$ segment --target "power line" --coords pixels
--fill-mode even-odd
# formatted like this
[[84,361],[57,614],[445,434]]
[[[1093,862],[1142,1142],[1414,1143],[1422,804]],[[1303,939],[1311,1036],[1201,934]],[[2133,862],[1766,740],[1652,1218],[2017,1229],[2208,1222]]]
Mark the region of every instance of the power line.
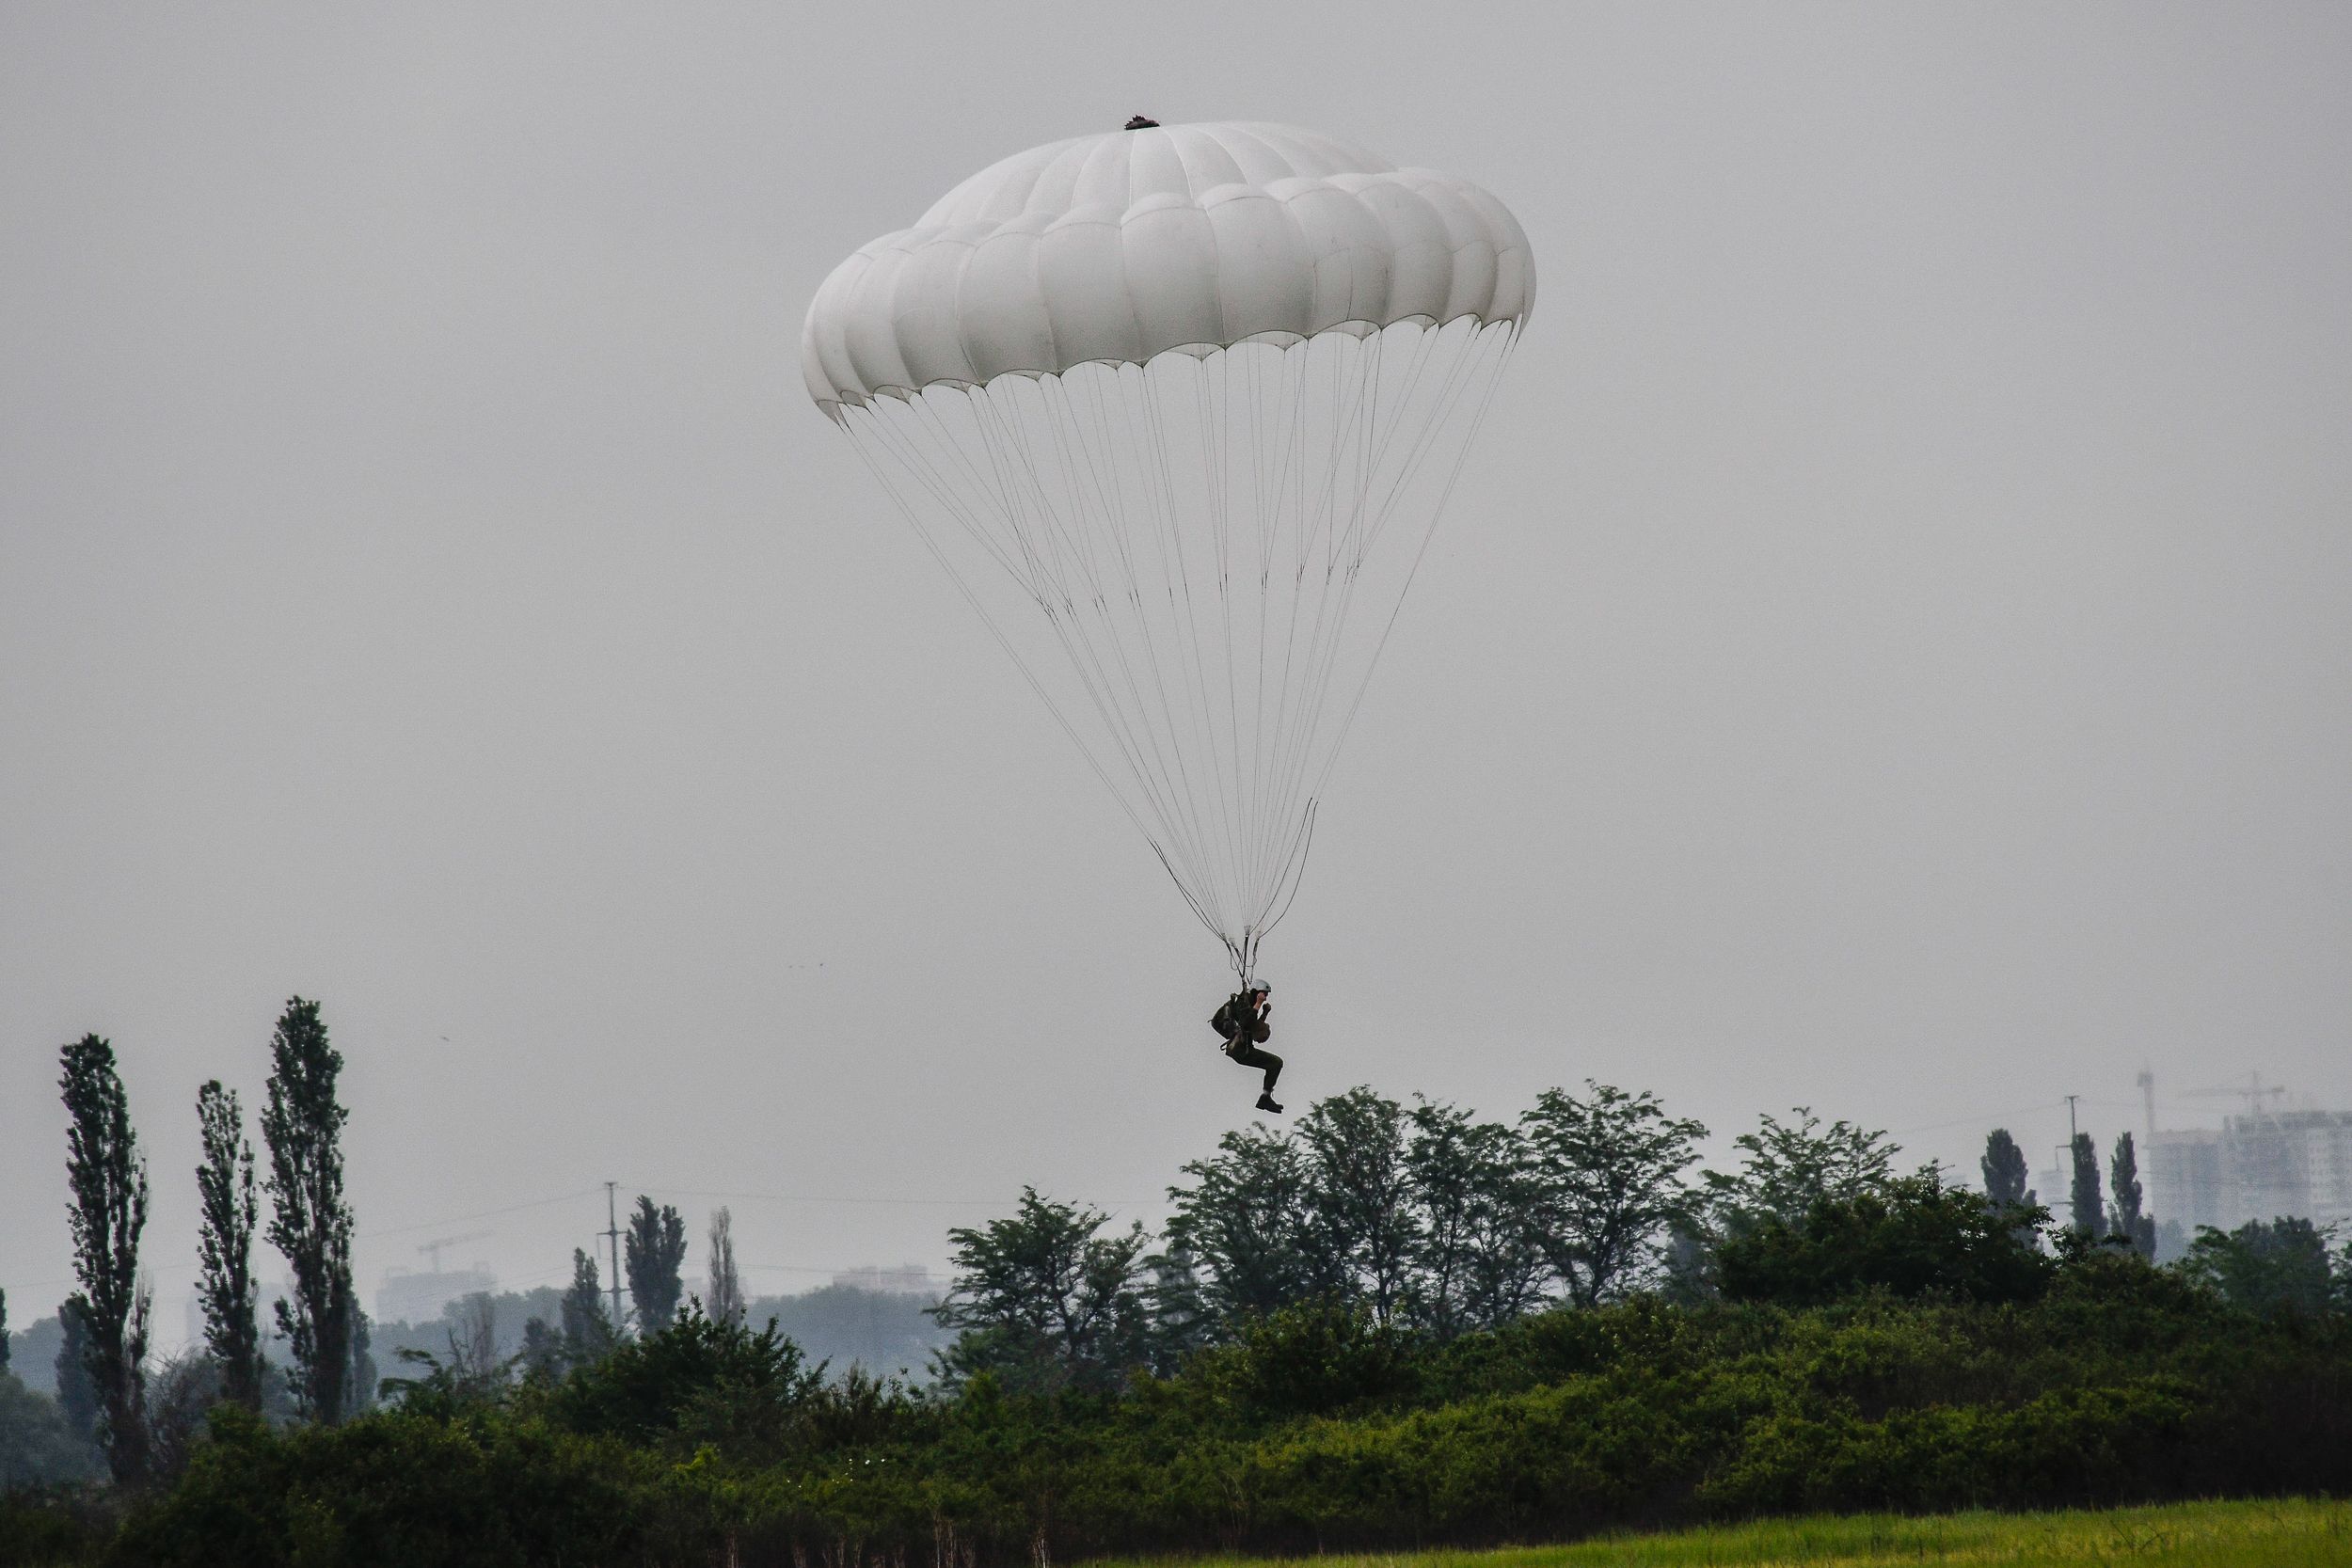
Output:
[[593,1196],[596,1188],[592,1187],[469,1213],[374,1228],[358,1235],[358,1240],[370,1240],[427,1228],[431,1228]]

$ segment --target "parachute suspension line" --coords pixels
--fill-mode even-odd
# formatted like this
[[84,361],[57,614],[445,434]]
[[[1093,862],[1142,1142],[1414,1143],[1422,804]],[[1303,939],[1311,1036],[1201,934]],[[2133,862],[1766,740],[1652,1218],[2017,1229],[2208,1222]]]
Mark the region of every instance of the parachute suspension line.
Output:
[[1351,729],[1379,659],[1401,614],[1404,597],[1417,577],[1446,504],[1458,482],[1478,430],[1483,424],[1504,369],[1516,346],[1520,325],[1515,322],[1482,325],[1472,334],[1472,344],[1493,333],[1497,341],[1485,385],[1464,428],[1458,451],[1440,489],[1403,586],[1375,642],[1354,694],[1334,736],[1334,749],[1325,764],[1324,776],[1327,780],[1337,755],[1337,748]]
[[[1190,675],[1186,719],[1188,727],[1195,726],[1207,753],[1208,768],[1219,799],[1227,799],[1238,781],[1238,759],[1224,755],[1213,710],[1193,586],[1193,569],[1184,553],[1184,531],[1179,525],[1181,504],[1158,394],[1147,368],[1142,373],[1143,406],[1158,483],[1155,499],[1160,504],[1154,519],[1165,529],[1165,547],[1177,562],[1177,580],[1168,593],[1172,619],[1181,598],[1183,628],[1177,639],[1180,654],[1188,655],[1180,673]],[[1227,865],[1234,864],[1238,856],[1240,813],[1219,812]]]
[[[1263,896],[1254,916],[1262,921],[1283,892],[1283,877],[1296,862],[1282,842],[1294,818],[1295,780],[1314,752],[1320,720],[1317,673],[1329,649],[1335,652],[1350,595],[1343,590],[1334,605],[1332,573],[1324,572],[1317,580],[1313,622],[1308,626],[1305,658],[1301,661],[1298,638],[1311,539],[1299,541],[1295,582],[1276,724],[1277,745],[1267,780],[1267,806],[1258,816],[1262,834],[1260,866],[1271,868],[1272,876],[1262,870],[1255,882]],[[1321,493],[1333,498],[1327,506],[1318,501],[1317,511],[1336,510],[1341,475],[1348,466],[1361,467],[1375,437],[1377,372],[1385,339],[1376,335],[1368,341],[1343,337],[1328,340],[1334,372],[1329,449]],[[1343,360],[1353,360],[1353,389],[1341,373]]]
[[[1127,816],[1167,863],[1150,825],[1136,812],[1031,668],[1028,661],[1002,629],[919,518],[917,512],[909,504],[899,487],[846,421],[843,428],[850,433],[852,448],[914,526],[917,535],[1029,684],[1064,733],[1068,736]],[[1222,934],[1203,916],[1214,934]]]
[[1143,836],[1197,920],[1217,936],[1243,979],[1252,979],[1260,945],[1295,905],[1314,835],[1319,798],[1435,530],[1425,529],[1411,554],[1387,547],[1386,532],[1407,514],[1435,521],[1514,336],[1467,320],[1449,329],[1404,323],[1359,337],[1330,331],[1282,346],[1262,341],[1136,364],[1094,364],[844,408],[842,421],[860,455]]
[[[1158,801],[1150,770],[1125,742],[1131,740],[1116,719],[1115,707],[1104,702],[1101,693],[1090,686],[1088,694],[1100,719],[1121,745],[1130,771],[1146,795],[1161,826],[1156,830],[1143,820],[1110,777],[1039,676],[1030,659],[1021,657],[999,620],[980,601],[964,573],[958,571],[906,501],[898,487],[885,479],[886,487],[914,522],[919,533],[1002,646],[1006,647],[1059,725],[1087,756],[1089,763],[1156,852],[1166,856],[1160,843],[1171,825],[1166,807]],[[1059,592],[1038,548],[1038,530],[1019,527],[1019,510],[1009,489],[1000,484],[994,488],[979,483],[979,474],[930,406],[917,411],[931,416],[930,425],[940,441],[934,450],[957,460],[980,494],[993,496],[1006,510],[1008,525],[1028,562],[1029,572],[1013,571],[1015,579],[1033,586],[1032,595],[1058,634],[1069,630],[1068,620],[1055,601],[1058,597],[1066,606],[1068,595]],[[930,487],[952,498],[952,491],[935,483],[939,463],[927,461],[919,442],[893,451],[912,472],[934,482]],[[967,394],[977,420],[995,412],[986,402]],[[868,423],[868,430],[880,434],[884,424],[876,419]],[[861,454],[880,475],[881,470],[861,446]],[[1066,636],[1062,638],[1065,652],[1074,655]],[[1190,847],[1179,845],[1180,856]],[[983,447],[993,456],[995,449]]]
[[[1279,864],[1274,862],[1274,836],[1281,831],[1279,786],[1289,740],[1311,728],[1311,714],[1293,725],[1293,683],[1306,562],[1311,549],[1310,487],[1303,467],[1296,478],[1298,504],[1288,505],[1294,456],[1303,462],[1308,447],[1309,387],[1317,340],[1310,340],[1282,355],[1288,416],[1278,470],[1274,529],[1268,540],[1279,540],[1283,523],[1291,523],[1287,577],[1291,585],[1283,628],[1283,657],[1273,719],[1271,751],[1258,754],[1251,806],[1260,830],[1248,867],[1248,885],[1263,890],[1250,920],[1260,919],[1279,890]],[[1274,552],[1270,543],[1262,578],[1264,604],[1273,602]],[[1343,335],[1327,341],[1334,354],[1359,341]],[[1342,421],[1337,416],[1343,401],[1335,398],[1333,405],[1334,449]],[[1318,586],[1318,624],[1327,586]],[[1263,641],[1260,655],[1262,668],[1265,655]],[[1276,885],[1268,888],[1270,869]]]

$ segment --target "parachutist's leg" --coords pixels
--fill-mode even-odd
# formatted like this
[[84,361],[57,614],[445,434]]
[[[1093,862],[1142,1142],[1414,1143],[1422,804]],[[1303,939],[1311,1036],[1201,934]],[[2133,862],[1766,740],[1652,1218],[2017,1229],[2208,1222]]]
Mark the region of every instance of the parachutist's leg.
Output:
[[1272,1101],[1272,1092],[1284,1064],[1279,1056],[1246,1042],[1230,1050],[1228,1053],[1233,1061],[1246,1067],[1259,1069],[1263,1072],[1263,1085],[1258,1102],[1259,1108],[1278,1112],[1281,1108]]

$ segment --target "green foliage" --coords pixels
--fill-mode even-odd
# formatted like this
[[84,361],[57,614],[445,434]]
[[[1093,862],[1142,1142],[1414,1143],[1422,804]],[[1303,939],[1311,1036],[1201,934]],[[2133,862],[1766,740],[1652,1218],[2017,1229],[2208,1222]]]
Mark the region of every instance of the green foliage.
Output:
[[2106,1212],[2095,1146],[2089,1132],[2076,1132],[2069,1145],[2072,1167],[2070,1201],[2070,1224],[2075,1233],[2089,1238],[2106,1234]]
[[1931,1170],[1850,1197],[1820,1199],[1794,1222],[1769,1216],[1747,1234],[1725,1241],[1716,1256],[1722,1292],[1731,1300],[1820,1306],[1873,1290],[1906,1298],[1938,1294],[1983,1302],[2026,1301],[2042,1293],[2054,1264],[2020,1235],[2018,1211],[1998,1211],[1988,1200],[1963,1189],[1944,1186]]
[[709,1267],[705,1309],[714,1319],[740,1323],[746,1315],[746,1304],[739,1275],[732,1240],[730,1209],[723,1206],[712,1212],[708,1232]]
[[1257,1124],[1223,1134],[1215,1156],[1181,1166],[1192,1184],[1170,1187],[1169,1240],[1197,1259],[1207,1274],[1202,1295],[1212,1315],[1220,1323],[1232,1323],[1263,1316],[1313,1294],[1321,1279],[1302,1225],[1309,1177],[1304,1150],[1289,1136]]
[[[224,1410],[177,1488],[135,1515],[115,1549],[116,1562],[736,1562],[745,1567],[906,1556],[989,1565],[1113,1552],[1286,1551],[1571,1536],[1623,1527],[1802,1510],[2007,1508],[2352,1486],[2352,1323],[2336,1315],[2250,1317],[2194,1280],[2116,1248],[2073,1247],[2029,1301],[1867,1295],[1807,1308],[1731,1301],[1685,1308],[1645,1297],[1594,1309],[1562,1308],[1437,1344],[1345,1304],[1302,1305],[1273,1314],[1166,1378],[1139,1372],[1120,1390],[1025,1391],[986,1371],[931,1398],[859,1377],[828,1386],[782,1338],[691,1313],[548,1386],[517,1385],[470,1405],[421,1400],[341,1426],[270,1433],[240,1410]],[[1994,1239],[2010,1233],[1984,1200],[1962,1193]],[[1890,1184],[1922,1208],[1919,1178]],[[1814,1213],[1888,1201],[1867,1195]]]
[[1498,1327],[1534,1309],[1541,1299],[1547,1266],[1534,1220],[1535,1190],[1526,1150],[1516,1130],[1504,1124],[1477,1121],[1467,1110],[1423,1101],[1413,1108],[1406,1162],[1420,1222],[1406,1306],[1409,1322],[1442,1340],[1470,1329]]
[[83,1487],[53,1486],[14,1489],[0,1486],[0,1568],[64,1568],[101,1561],[119,1522],[114,1500]]
[[294,1356],[300,1407],[310,1418],[331,1425],[345,1414],[350,1382],[354,1297],[350,1257],[353,1218],[343,1194],[343,1160],[339,1138],[349,1113],[336,1100],[342,1056],[332,1048],[316,1002],[292,997],[272,1034],[272,1068],[262,1127],[272,1170],[266,1184],[275,1207],[267,1239],[285,1256],[292,1274],[292,1293],[277,1304],[276,1316]]
[[254,1411],[261,1409],[262,1363],[251,1252],[259,1217],[253,1149],[243,1134],[242,1114],[236,1094],[215,1080],[202,1085],[197,1100],[202,1160],[196,1173],[199,1209],[198,1296],[202,1309],[206,1347],[222,1373],[224,1396]]
[[545,1402],[549,1418],[568,1431],[689,1453],[705,1442],[721,1442],[752,1453],[774,1452],[784,1445],[797,1416],[822,1386],[821,1370],[804,1366],[799,1349],[771,1327],[755,1334],[736,1321],[715,1320],[691,1307],[660,1333],[621,1342],[608,1356],[574,1370]]
[[406,1411],[382,1413],[340,1428],[310,1427],[275,1435],[248,1412],[224,1405],[213,1418],[211,1441],[199,1446],[187,1475],[167,1497],[130,1518],[109,1561],[144,1568],[288,1568],[315,1563],[348,1568],[419,1568],[430,1564],[485,1568],[631,1560],[645,1541],[630,1489],[642,1468],[614,1448],[503,1420],[446,1420]]
[[2142,1257],[2153,1260],[2155,1255],[2156,1228],[2154,1218],[2143,1212],[2143,1189],[2138,1178],[2133,1135],[2125,1131],[2116,1140],[2109,1168],[2112,1201],[2108,1217],[2108,1231],[2122,1238]]
[[1403,1111],[1399,1103],[1360,1085],[1315,1103],[1298,1121],[1296,1137],[1306,1152],[1308,1178],[1304,1219],[1323,1293],[1361,1302],[1376,1322],[1386,1323],[1406,1301],[1422,1229],[1411,1195]]
[[2028,1188],[2029,1169],[2026,1154],[2007,1129],[1994,1129],[1987,1136],[1985,1152],[1979,1163],[1986,1197],[1998,1210],[2033,1204],[2036,1195]]
[[1706,1172],[1702,1180],[1714,1225],[1728,1235],[1743,1234],[1767,1219],[1794,1222],[1822,1200],[1843,1201],[1884,1190],[1892,1176],[1892,1159],[1899,1150],[1883,1132],[1869,1131],[1841,1119],[1824,1129],[1809,1106],[1792,1109],[1793,1121],[1785,1124],[1770,1114],[1762,1115],[1758,1130],[1733,1139],[1743,1158],[1735,1173]]
[[1707,1129],[1693,1120],[1668,1117],[1652,1093],[1632,1094],[1587,1081],[1588,1097],[1581,1100],[1560,1089],[1545,1090],[1519,1121],[1529,1158],[1538,1243],[1553,1273],[1578,1306],[1591,1307],[1612,1299],[1640,1283],[1667,1227],[1691,1217],[1695,1204],[1682,1175],[1697,1160],[1696,1144]]
[[2345,1279],[2333,1275],[2327,1236],[2305,1218],[2281,1217],[2270,1222],[2252,1221],[2227,1234],[2212,1227],[2200,1227],[2184,1266],[2191,1275],[2210,1285],[2233,1305],[2250,1312],[2318,1315],[2338,1302]]
[[562,1299],[561,1309],[564,1353],[567,1365],[589,1365],[610,1352],[618,1338],[607,1308],[596,1262],[584,1249],[574,1249],[572,1282]]
[[69,1216],[76,1276],[81,1286],[72,1306],[82,1332],[81,1358],[95,1396],[97,1437],[118,1483],[136,1483],[147,1470],[143,1368],[151,1301],[138,1277],[138,1245],[147,1212],[148,1179],[110,1043],[91,1034],[62,1049],[59,1088],[69,1117],[67,1171],[71,1195]]
[[660,1332],[675,1316],[684,1293],[682,1268],[688,1246],[683,1217],[675,1207],[663,1205],[658,1211],[649,1197],[641,1195],[631,1214],[624,1249],[626,1277],[640,1333]]
[[1208,1353],[1191,1373],[1216,1392],[1241,1422],[1253,1429],[1311,1416],[1335,1416],[1378,1409],[1404,1399],[1419,1388],[1420,1370],[1413,1342],[1397,1326],[1379,1321],[1366,1307],[1336,1303],[1300,1304],[1248,1324],[1237,1342]]
[[87,1440],[70,1430],[55,1401],[28,1390],[15,1375],[0,1370],[0,1494],[23,1487],[90,1480],[96,1475],[95,1456]]
[[89,1370],[89,1340],[84,1302],[77,1293],[60,1304],[58,1314],[59,1344],[53,1362],[57,1406],[68,1433],[77,1441],[94,1447],[97,1441],[101,1395]]
[[933,1311],[940,1323],[964,1331],[944,1357],[945,1369],[957,1378],[992,1370],[1015,1387],[1115,1387],[1128,1370],[1149,1358],[1150,1326],[1141,1275],[1148,1240],[1140,1223],[1122,1233],[1103,1234],[1109,1217],[1098,1211],[1053,1202],[1025,1187],[1016,1214],[978,1228],[960,1227],[949,1231],[956,1271],[953,1291]]

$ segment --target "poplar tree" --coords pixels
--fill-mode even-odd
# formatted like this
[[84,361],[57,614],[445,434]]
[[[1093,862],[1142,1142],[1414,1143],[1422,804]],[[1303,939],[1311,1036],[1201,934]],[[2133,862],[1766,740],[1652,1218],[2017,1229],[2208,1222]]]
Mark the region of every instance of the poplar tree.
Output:
[[271,1169],[267,1186],[275,1207],[267,1239],[286,1257],[293,1276],[291,1296],[277,1303],[276,1317],[295,1362],[297,1397],[305,1414],[322,1424],[336,1424],[347,1411],[355,1307],[350,1259],[352,1218],[345,1197],[340,1133],[349,1113],[335,1099],[342,1058],[331,1045],[316,1002],[292,997],[272,1036],[273,1069],[262,1124]]
[[713,1212],[709,1226],[708,1300],[706,1306],[707,1314],[714,1323],[739,1323],[745,1315],[746,1305],[738,1273],[731,1233],[731,1212],[723,1205]]
[[2142,1212],[2143,1188],[2137,1175],[2135,1143],[2132,1134],[2125,1131],[2116,1140],[2109,1169],[2113,1200],[2109,1212],[2109,1232],[2122,1237],[2144,1258],[2153,1259],[2155,1240],[2155,1219]]
[[2029,1171],[2026,1154],[2007,1129],[1995,1129],[1988,1134],[1980,1166],[1985,1193],[1993,1207],[2002,1211],[2033,1202],[2035,1195],[2027,1188]]
[[2102,1235],[2106,1217],[2095,1145],[2090,1133],[2078,1132],[2072,1140],[2071,1225],[2074,1229],[2085,1236]]
[[598,1361],[612,1349],[616,1336],[608,1311],[596,1260],[586,1251],[575,1248],[573,1281],[560,1302],[564,1354],[569,1366],[587,1366]]
[[625,1274],[641,1334],[650,1335],[669,1326],[683,1295],[682,1266],[688,1246],[682,1216],[675,1207],[664,1205],[658,1211],[649,1197],[640,1195],[625,1240]]
[[83,1360],[95,1394],[97,1435],[117,1483],[136,1484],[147,1473],[144,1367],[151,1301],[138,1280],[138,1244],[147,1212],[148,1180],[110,1043],[92,1033],[62,1049],[60,1090],[70,1119],[68,1138],[69,1212],[76,1275],[82,1289],[72,1300],[84,1333]]
[[99,1393],[89,1370],[89,1339],[85,1299],[76,1292],[59,1305],[60,1343],[53,1364],[56,1402],[69,1435],[86,1448],[96,1447],[100,1414]]
[[262,1366],[251,1252],[258,1223],[254,1153],[244,1134],[239,1097],[215,1080],[205,1083],[199,1091],[198,1105],[202,1160],[197,1171],[199,1210],[198,1297],[203,1316],[205,1345],[221,1370],[225,1398],[257,1412],[262,1403]]

